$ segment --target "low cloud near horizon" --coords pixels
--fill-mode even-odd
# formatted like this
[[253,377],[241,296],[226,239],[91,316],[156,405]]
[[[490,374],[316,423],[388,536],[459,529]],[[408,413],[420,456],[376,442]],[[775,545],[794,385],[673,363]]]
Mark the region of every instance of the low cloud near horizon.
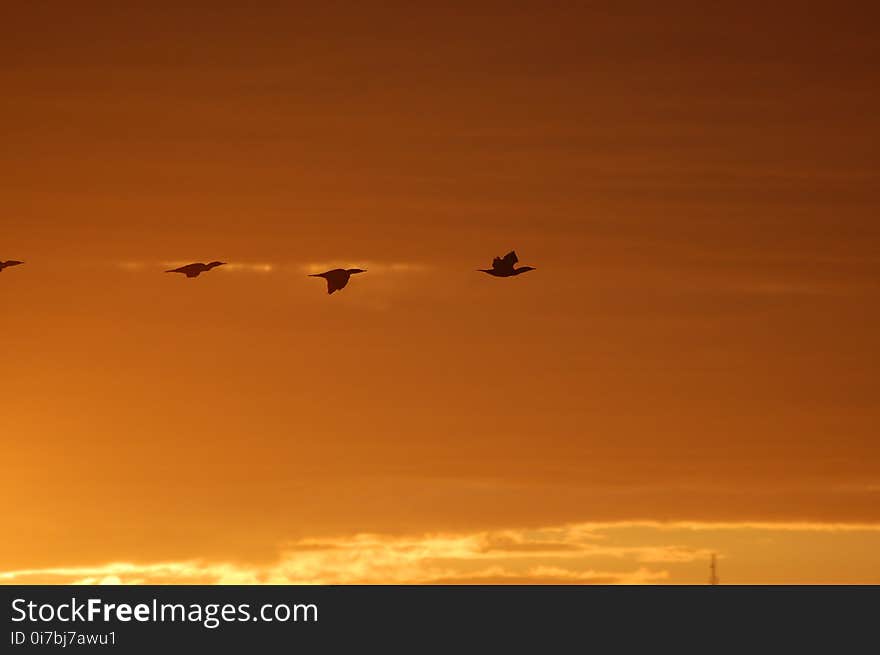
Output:
[[[877,573],[876,561],[866,554],[880,548],[880,524],[640,522],[586,523],[531,530],[517,529],[449,534],[396,535],[360,534],[330,538],[304,538],[284,545],[276,561],[265,564],[195,560],[142,563],[125,562],[0,571],[0,584],[525,584],[705,584],[711,553],[718,554],[722,578],[731,583],[755,583],[750,577],[750,568],[762,565],[762,559],[777,557],[781,578],[775,582],[847,582],[851,564],[824,560],[829,547],[867,555],[861,579]],[[813,580],[786,579],[788,543],[793,561],[813,558],[816,568]]]

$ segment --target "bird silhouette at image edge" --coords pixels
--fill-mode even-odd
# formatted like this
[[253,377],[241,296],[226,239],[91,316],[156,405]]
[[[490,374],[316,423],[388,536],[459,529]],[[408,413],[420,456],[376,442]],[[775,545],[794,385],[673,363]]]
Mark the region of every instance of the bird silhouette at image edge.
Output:
[[224,262],[214,261],[207,264],[201,263],[192,263],[178,268],[164,271],[168,273],[180,273],[185,275],[189,278],[193,278],[197,277],[202,273],[210,270],[216,267],[227,264]]
[[511,251],[503,257],[495,257],[493,261],[493,267],[490,269],[478,269],[479,272],[483,272],[496,277],[509,277],[519,275],[529,271],[536,270],[534,267],[526,266],[515,268],[515,264],[519,261],[515,251]]
[[6,268],[23,264],[25,262],[14,260],[9,260],[7,261],[0,261],[0,272]]
[[367,272],[363,269],[351,268],[353,269],[335,269],[318,274],[310,274],[311,277],[320,277],[325,279],[327,283],[327,290],[328,294],[332,294],[336,291],[343,289],[348,283],[352,274]]

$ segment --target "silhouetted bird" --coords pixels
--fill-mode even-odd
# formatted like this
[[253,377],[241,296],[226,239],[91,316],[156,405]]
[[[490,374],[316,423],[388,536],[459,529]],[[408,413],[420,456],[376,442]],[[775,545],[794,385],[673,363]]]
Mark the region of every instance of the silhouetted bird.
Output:
[[515,276],[530,271],[535,270],[535,268],[527,266],[514,268],[514,264],[518,263],[518,258],[514,250],[503,257],[495,257],[493,261],[493,269],[478,269],[478,271],[483,272],[496,277],[506,277]]
[[327,284],[328,294],[332,294],[336,291],[343,289],[347,284],[352,274],[367,272],[363,269],[352,268],[354,269],[335,269],[319,274],[312,274],[311,277],[321,277],[327,280]]
[[4,268],[20,265],[24,263],[24,262],[13,260],[6,261],[0,261],[0,273]]
[[197,277],[202,273],[219,266],[225,265],[225,262],[214,261],[207,264],[201,263],[193,263],[174,269],[169,270],[164,272],[172,272],[185,274],[189,278],[193,278]]

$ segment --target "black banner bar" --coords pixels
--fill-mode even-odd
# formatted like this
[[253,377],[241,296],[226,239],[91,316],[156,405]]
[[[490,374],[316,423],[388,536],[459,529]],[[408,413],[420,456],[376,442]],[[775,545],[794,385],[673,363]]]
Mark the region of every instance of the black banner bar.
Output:
[[580,586],[115,586],[0,586],[5,629],[0,642],[0,652],[31,652],[51,650],[95,651],[108,650],[125,653],[240,651],[263,649],[333,651],[337,648],[365,648],[414,653],[441,648],[456,652],[470,652],[479,647],[494,653],[507,649],[547,652],[581,652],[640,649],[702,650],[735,644],[762,653],[768,648],[823,647],[834,653],[850,647],[876,647],[880,587],[717,587],[658,586],[626,587]]

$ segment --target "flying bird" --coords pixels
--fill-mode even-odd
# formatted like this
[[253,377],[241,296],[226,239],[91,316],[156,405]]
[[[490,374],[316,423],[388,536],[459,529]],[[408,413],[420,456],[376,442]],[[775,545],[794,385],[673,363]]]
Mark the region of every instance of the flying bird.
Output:
[[363,269],[352,268],[354,269],[335,269],[322,273],[309,275],[312,277],[323,277],[327,282],[328,295],[337,291],[343,289],[349,281],[352,274],[367,272]]
[[4,268],[20,265],[25,262],[14,260],[9,260],[7,261],[0,261],[0,273]]
[[511,251],[503,257],[495,257],[493,261],[493,267],[490,269],[478,269],[479,272],[483,272],[496,277],[509,277],[518,275],[535,269],[534,267],[526,266],[515,268],[515,264],[519,261],[515,251]]
[[178,268],[165,271],[185,274],[189,278],[193,278],[197,277],[202,273],[210,270],[216,267],[227,264],[224,262],[214,261],[207,264],[201,263],[192,263]]

